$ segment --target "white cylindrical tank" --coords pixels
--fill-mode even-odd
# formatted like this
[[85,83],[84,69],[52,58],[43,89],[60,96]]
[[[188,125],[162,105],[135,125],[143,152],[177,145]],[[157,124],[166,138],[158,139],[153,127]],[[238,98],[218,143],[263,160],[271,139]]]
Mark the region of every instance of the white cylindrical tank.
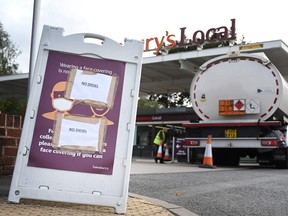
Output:
[[227,120],[257,120],[264,121],[268,119],[272,116],[276,116],[282,118],[288,115],[288,87],[287,83],[278,70],[268,59],[260,55],[242,54],[228,56],[228,55],[215,58],[207,62],[200,67],[200,71],[194,77],[191,84],[190,95],[193,107],[197,115],[204,121]]

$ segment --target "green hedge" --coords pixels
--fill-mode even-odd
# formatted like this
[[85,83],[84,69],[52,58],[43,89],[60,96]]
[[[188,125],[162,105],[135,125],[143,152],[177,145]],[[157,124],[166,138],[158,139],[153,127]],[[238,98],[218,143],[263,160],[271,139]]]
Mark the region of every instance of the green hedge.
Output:
[[25,114],[26,109],[27,101],[26,99],[8,98],[9,99],[0,99],[0,111],[3,113],[13,115],[19,115],[24,116]]

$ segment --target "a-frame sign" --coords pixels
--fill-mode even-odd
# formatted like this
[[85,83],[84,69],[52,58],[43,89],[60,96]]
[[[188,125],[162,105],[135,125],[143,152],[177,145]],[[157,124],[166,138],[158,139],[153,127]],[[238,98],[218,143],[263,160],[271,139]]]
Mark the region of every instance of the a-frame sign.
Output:
[[115,207],[116,213],[126,213],[129,182],[137,105],[141,73],[143,49],[143,43],[135,40],[128,40],[122,45],[104,36],[86,33],[63,36],[63,29],[44,25],[31,88],[16,162],[9,194],[8,201],[14,203],[19,203],[21,198]]

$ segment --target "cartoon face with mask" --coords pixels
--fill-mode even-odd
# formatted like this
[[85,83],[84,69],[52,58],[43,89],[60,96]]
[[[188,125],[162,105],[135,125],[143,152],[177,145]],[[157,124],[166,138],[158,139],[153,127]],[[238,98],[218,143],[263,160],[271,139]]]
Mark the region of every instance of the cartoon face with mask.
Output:
[[[52,106],[54,109],[54,111],[45,113],[42,116],[47,119],[52,120],[56,120],[56,112],[60,113],[69,114],[69,112],[73,107],[75,105],[79,104],[79,100],[77,103],[77,101],[72,99],[68,99],[64,97],[65,91],[66,91],[67,83],[66,81],[62,81],[55,84],[50,94]],[[91,105],[89,105],[91,112],[92,110],[92,115],[88,117],[96,118],[100,118],[103,117],[108,113],[110,109],[101,107],[102,108],[96,108]],[[111,121],[107,119],[107,123],[108,125],[112,125],[115,124]],[[83,105],[86,106],[88,105]]]
[[51,120],[55,120],[55,116],[56,112],[68,113],[73,107],[74,100],[69,100],[65,98],[64,97],[64,93],[66,89],[67,82],[62,81],[64,82],[59,82],[55,84],[52,90],[50,95],[51,99],[52,106],[54,109],[54,111],[52,112],[48,112],[43,114],[43,118],[44,117]]

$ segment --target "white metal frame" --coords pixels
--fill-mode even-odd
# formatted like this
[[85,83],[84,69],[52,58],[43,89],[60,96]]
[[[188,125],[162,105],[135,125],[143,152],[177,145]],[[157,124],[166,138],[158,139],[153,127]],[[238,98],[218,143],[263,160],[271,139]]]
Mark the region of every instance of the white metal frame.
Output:
[[[44,26],[40,43],[31,90],[29,95],[29,99],[19,148],[8,200],[10,203],[19,203],[21,198],[86,204],[115,207],[116,213],[124,213],[126,212],[133,143],[136,118],[137,105],[141,74],[143,47],[143,43],[135,40],[126,40],[124,46],[106,37],[100,35],[83,33],[63,36],[63,29],[49,26]],[[120,61],[125,62],[125,73],[123,84],[122,96],[119,117],[119,121],[114,160],[113,172],[112,175],[103,175],[80,172],[73,172],[65,170],[47,169],[29,166],[27,166],[29,153],[40,99],[47,60],[49,51],[58,51],[75,55]],[[85,38],[90,38],[105,41],[102,45],[83,42]]]

